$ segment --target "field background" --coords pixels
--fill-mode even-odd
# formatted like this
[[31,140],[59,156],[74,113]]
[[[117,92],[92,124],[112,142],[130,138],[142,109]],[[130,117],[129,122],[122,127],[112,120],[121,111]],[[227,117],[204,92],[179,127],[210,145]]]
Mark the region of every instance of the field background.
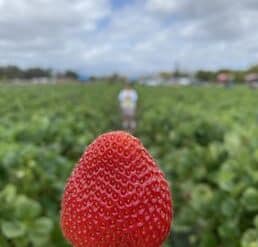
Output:
[[[151,87],[137,86],[139,95],[138,126],[135,135],[140,138],[160,165],[170,182],[174,200],[175,216],[172,232],[165,246],[242,247],[258,247],[258,107],[258,92],[242,86],[227,89],[212,86],[208,87]],[[122,86],[97,83],[93,85],[48,85],[0,86],[0,243],[1,247],[53,246],[62,247],[68,246],[60,233],[59,220],[60,200],[64,184],[74,165],[88,144],[100,134],[107,131],[120,129],[120,119],[117,102],[117,95]]]

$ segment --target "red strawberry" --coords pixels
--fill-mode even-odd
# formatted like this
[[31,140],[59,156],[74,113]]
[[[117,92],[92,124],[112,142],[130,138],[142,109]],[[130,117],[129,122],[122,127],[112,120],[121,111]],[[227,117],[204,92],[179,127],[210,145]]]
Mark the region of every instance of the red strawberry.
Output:
[[97,138],[86,150],[79,161],[67,183],[63,197],[61,215],[61,225],[64,236],[69,240],[74,247],[160,247],[169,233],[172,217],[172,209],[170,193],[168,184],[159,168],[153,159],[138,139],[125,132],[119,131],[104,134]]

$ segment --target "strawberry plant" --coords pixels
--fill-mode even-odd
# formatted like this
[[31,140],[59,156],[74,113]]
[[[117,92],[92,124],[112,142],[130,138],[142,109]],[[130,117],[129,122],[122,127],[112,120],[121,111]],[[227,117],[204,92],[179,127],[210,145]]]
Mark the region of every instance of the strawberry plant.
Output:
[[[257,222],[258,212],[258,117],[257,102],[258,92],[242,87],[228,89],[212,87],[186,87],[182,88],[170,87],[148,87],[138,86],[139,104],[137,116],[137,130],[135,134],[141,141],[164,172],[170,183],[173,196],[174,215],[173,230],[169,237],[165,246],[199,246],[203,247],[218,246],[251,247],[258,245],[258,226]],[[97,83],[93,85],[1,86],[0,93],[0,211],[0,247],[20,247],[35,246],[64,247],[69,246],[60,230],[60,204],[66,181],[72,171],[74,164],[86,148],[99,134],[120,128],[120,119],[117,101],[120,86]]]

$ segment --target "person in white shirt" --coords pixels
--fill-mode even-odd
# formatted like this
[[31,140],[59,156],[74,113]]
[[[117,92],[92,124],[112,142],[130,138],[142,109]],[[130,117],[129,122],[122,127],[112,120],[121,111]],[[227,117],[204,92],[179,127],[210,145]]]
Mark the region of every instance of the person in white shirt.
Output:
[[135,116],[137,104],[138,96],[136,90],[133,89],[131,84],[127,82],[124,89],[120,91],[118,98],[119,99],[120,107],[122,115],[122,122],[123,128],[131,132],[134,132],[136,128],[136,123]]

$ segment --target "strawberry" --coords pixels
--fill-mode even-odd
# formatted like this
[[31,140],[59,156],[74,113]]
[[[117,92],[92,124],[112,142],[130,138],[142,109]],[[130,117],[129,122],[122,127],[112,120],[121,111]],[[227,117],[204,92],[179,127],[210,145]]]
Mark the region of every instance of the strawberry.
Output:
[[139,140],[126,132],[120,131],[116,131],[101,135],[87,148],[72,173],[66,185],[62,201],[61,218],[61,227],[64,235],[74,247],[160,247],[169,233],[172,219],[172,210],[171,197],[168,184],[158,166]]

